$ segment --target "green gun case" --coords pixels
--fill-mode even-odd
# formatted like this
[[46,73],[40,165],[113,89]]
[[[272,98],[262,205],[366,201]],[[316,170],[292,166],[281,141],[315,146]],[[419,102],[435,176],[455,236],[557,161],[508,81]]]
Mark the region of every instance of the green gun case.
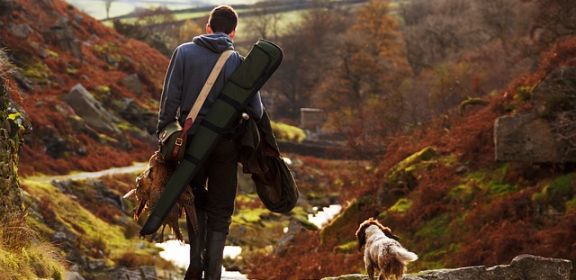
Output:
[[213,104],[197,131],[188,141],[190,141],[183,160],[179,165],[167,183],[164,191],[153,208],[146,222],[140,232],[141,236],[152,234],[158,230],[164,219],[185,189],[221,139],[222,135],[238,122],[241,114],[246,107],[250,98],[254,96],[280,65],[283,57],[282,50],[273,43],[260,39],[253,47],[245,59],[226,83],[218,98]]

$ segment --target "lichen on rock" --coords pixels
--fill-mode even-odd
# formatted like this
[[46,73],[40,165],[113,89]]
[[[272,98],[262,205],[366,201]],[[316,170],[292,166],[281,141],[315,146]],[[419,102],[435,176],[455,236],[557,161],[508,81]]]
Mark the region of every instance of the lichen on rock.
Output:
[[[8,214],[22,211],[22,203],[17,174],[18,155],[22,142],[22,137],[24,130],[22,116],[13,106],[10,101],[6,87],[3,78],[0,76],[0,192],[3,202],[0,207],[0,217],[4,217]],[[0,59],[0,70],[7,66],[4,61]],[[1,59],[2,53],[0,53]],[[6,71],[0,71],[1,73]]]

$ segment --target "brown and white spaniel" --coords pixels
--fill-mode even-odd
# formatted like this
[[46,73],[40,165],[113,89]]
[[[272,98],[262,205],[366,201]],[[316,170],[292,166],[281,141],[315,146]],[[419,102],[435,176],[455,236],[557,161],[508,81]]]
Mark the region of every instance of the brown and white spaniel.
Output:
[[398,280],[402,279],[407,264],[418,259],[417,255],[407,250],[398,242],[399,238],[392,233],[391,229],[382,225],[376,219],[370,218],[361,224],[356,232],[356,236],[358,240],[360,252],[364,246],[364,263],[370,280],[374,280],[374,273],[377,268],[380,272],[378,278],[380,280],[392,280],[394,276]]

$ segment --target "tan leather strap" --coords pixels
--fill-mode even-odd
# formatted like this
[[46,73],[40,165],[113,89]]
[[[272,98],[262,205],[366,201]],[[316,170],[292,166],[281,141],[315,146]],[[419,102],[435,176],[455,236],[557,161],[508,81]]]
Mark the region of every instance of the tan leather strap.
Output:
[[205,101],[218,77],[221,70],[231,54],[235,51],[231,50],[225,50],[220,56],[211,72],[198,97],[190,111],[186,119],[187,123],[191,119],[193,123],[196,118]]

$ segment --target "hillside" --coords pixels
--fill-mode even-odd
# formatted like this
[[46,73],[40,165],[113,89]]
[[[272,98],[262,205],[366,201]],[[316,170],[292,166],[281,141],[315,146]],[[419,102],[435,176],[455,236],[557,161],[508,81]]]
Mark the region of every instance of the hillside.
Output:
[[[130,165],[134,161],[144,161],[153,149],[154,139],[150,135],[155,129],[155,114],[168,59],[144,43],[123,37],[62,0],[45,1],[19,0],[15,1],[0,1],[0,45],[19,69],[12,75],[21,90],[21,94],[13,94],[12,99],[24,109],[33,129],[27,137],[23,150],[20,170],[21,174],[44,173],[65,173],[71,170],[97,170],[109,167]],[[79,100],[64,98],[77,84],[81,84],[88,92],[78,88],[84,94]]]
[[[544,54],[538,71],[518,78],[506,90],[486,98],[487,104],[452,110],[447,116],[439,118],[430,125],[406,134],[397,135],[387,147],[387,153],[376,167],[366,171],[361,182],[342,190],[340,201],[347,202],[345,209],[333,222],[320,231],[302,231],[284,253],[255,257],[249,275],[257,279],[268,277],[276,279],[306,279],[363,272],[362,255],[357,249],[354,233],[360,223],[369,217],[376,217],[395,232],[407,248],[417,253],[420,258],[408,268],[413,272],[426,269],[478,265],[493,265],[510,262],[514,256],[525,253],[576,260],[576,170],[573,163],[498,162],[494,158],[494,121],[502,115],[517,115],[536,110],[538,103],[534,93],[539,90],[545,96],[554,96],[566,81],[575,82],[571,74],[576,64],[576,38],[570,38],[561,42]],[[576,92],[572,86],[565,92],[572,99]],[[557,72],[564,73],[561,80],[552,79]],[[566,106],[556,106],[555,110],[566,110]],[[548,98],[548,102],[563,104]]]
[[[523,0],[514,1],[517,6],[494,6],[481,0],[465,6],[458,0],[371,1],[353,9],[311,9],[287,29],[290,33],[272,36],[287,53],[281,68],[262,93],[274,106],[267,107],[273,115],[294,125],[301,106],[323,108],[329,117],[321,129],[329,135],[344,135],[353,150],[371,143],[387,153],[381,157],[373,154],[369,160],[329,160],[306,156],[287,155],[301,192],[299,204],[289,216],[270,212],[259,202],[249,178],[240,176],[237,201],[227,245],[243,246],[240,258],[225,261],[227,268],[239,269],[253,279],[310,279],[366,272],[354,235],[358,225],[368,217],[376,217],[392,229],[406,247],[419,255],[419,260],[409,266],[409,272],[448,267],[514,264],[513,257],[524,254],[576,260],[576,70],[576,28],[554,29],[555,38],[530,48],[542,35],[532,29],[524,11],[542,11],[540,21],[550,24],[549,13]],[[148,158],[155,144],[156,111],[168,58],[144,43],[122,35],[61,0],[0,0],[0,49],[0,98],[1,190],[0,226],[0,278],[59,278],[81,276],[87,279],[175,279],[183,272],[158,256],[158,247],[138,237],[139,224],[131,218],[132,202],[121,197],[132,188],[140,165],[129,167]],[[534,121],[510,142],[530,151],[502,150],[501,133],[514,137],[518,130],[503,128],[502,117]],[[310,223],[310,214],[337,203],[344,209],[330,224],[319,229]],[[287,138],[304,138],[304,131],[283,127]],[[429,38],[430,26],[447,38]],[[271,19],[265,12],[260,20],[265,28]],[[481,26],[481,32],[472,32],[468,26]],[[110,175],[125,165],[124,174]],[[427,18],[417,11],[433,12]],[[413,3],[411,8],[398,3]]]

